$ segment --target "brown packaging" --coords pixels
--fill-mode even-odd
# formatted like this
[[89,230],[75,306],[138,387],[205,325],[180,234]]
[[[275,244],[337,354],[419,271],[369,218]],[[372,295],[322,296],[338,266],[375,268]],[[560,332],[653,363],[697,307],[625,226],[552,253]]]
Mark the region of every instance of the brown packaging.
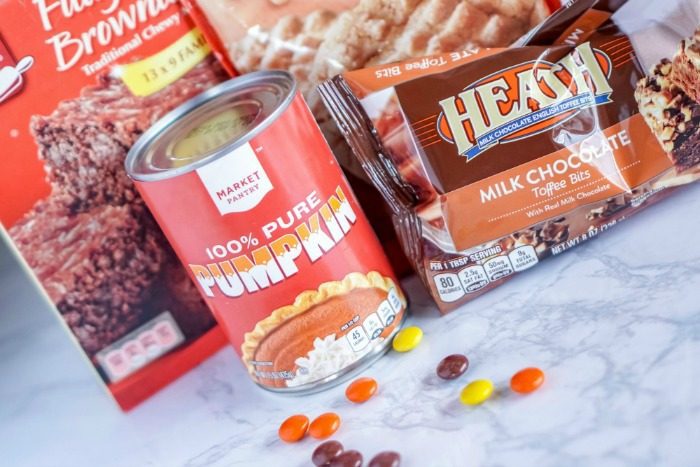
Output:
[[516,274],[597,235],[670,192],[672,188],[700,178],[700,104],[692,98],[698,94],[697,32],[700,14],[689,1],[675,0],[663,7],[649,0],[611,2],[577,1],[560,10],[510,50],[478,48],[344,73],[321,85],[322,96],[350,146],[391,209],[396,229],[404,249],[443,313],[495,287]]

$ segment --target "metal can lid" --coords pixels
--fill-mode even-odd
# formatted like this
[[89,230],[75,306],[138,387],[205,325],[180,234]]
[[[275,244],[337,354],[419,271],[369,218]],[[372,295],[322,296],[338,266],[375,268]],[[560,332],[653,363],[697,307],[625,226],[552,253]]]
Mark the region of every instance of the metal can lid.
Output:
[[290,104],[296,92],[296,82],[289,73],[282,71],[260,71],[237,77],[213,87],[176,108],[158,121],[140,137],[128,153],[125,163],[126,171],[131,178],[141,181],[152,181],[170,178],[189,172],[227,154],[232,150],[246,143],[272,123]]

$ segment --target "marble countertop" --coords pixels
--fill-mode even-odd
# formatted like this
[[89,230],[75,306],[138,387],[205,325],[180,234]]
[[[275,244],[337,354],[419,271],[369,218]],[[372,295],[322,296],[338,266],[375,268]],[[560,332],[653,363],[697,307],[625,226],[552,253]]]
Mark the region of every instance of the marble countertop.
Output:
[[[11,466],[306,466],[316,444],[311,438],[290,446],[276,439],[277,424],[296,411],[314,415],[331,409],[345,420],[335,438],[369,456],[387,448],[402,453],[405,466],[687,466],[700,464],[700,228],[700,185],[684,190],[586,244],[550,260],[442,319],[414,277],[403,283],[412,301],[410,322],[425,330],[424,344],[409,354],[389,354],[365,372],[380,381],[380,394],[365,405],[352,406],[344,400],[342,386],[308,397],[285,397],[264,392],[252,384],[232,349],[228,347],[127,415],[120,412],[102,390],[49,311],[4,251],[0,258],[0,464]],[[474,378],[491,377],[499,388],[505,388],[512,373],[531,364],[545,369],[548,378],[541,390],[526,397],[504,391],[475,409],[460,405],[456,399],[462,386]],[[439,382],[432,376],[437,362],[447,353],[465,352],[472,362],[469,371],[457,382]]]

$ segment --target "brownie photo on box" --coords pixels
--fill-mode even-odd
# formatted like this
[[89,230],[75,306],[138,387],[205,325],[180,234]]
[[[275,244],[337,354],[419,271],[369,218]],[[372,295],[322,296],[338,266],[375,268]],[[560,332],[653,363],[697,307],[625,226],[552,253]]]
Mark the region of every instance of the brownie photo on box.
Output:
[[122,205],[139,199],[134,186],[128,178],[123,166],[127,152],[143,132],[168,112],[222,80],[224,76],[218,64],[210,57],[199,64],[178,80],[157,93],[143,97],[134,96],[119,78],[108,75],[100,75],[97,85],[85,88],[78,98],[61,102],[50,116],[34,116],[30,122],[31,131],[39,147],[39,157],[44,161],[48,181],[54,189],[72,196],[71,211],[83,211],[93,206],[104,204]]
[[157,241],[153,226],[147,224],[128,206],[100,206],[89,212],[70,216],[63,196],[54,196],[40,202],[18,223],[10,229],[10,235],[85,351],[92,355],[148,318],[148,311],[141,306],[159,275],[164,258],[164,251]]
[[216,323],[125,172],[124,163],[128,151],[142,133],[169,111],[227,77],[211,55],[165,89],[145,97],[134,96],[117,77],[106,75],[98,77],[97,84],[83,89],[79,97],[60,102],[52,115],[32,117],[30,127],[39,148],[39,158],[43,161],[52,195],[39,203],[8,231],[86,353],[96,362],[97,353],[164,312],[169,312],[186,338],[197,338]]
[[175,320],[186,338],[194,338],[211,328],[214,323],[214,318],[204,303],[195,285],[189,277],[169,245],[163,243],[163,250],[165,254],[165,258],[161,274],[153,285],[150,297],[146,307],[158,310],[168,310]]

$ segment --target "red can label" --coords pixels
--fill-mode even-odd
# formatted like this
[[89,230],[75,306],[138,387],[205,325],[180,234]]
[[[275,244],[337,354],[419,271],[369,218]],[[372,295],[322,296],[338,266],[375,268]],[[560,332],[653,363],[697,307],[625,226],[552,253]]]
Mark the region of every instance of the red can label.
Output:
[[276,388],[302,387],[341,372],[385,344],[400,323],[405,309],[405,301],[383,252],[304,101],[298,94],[275,121],[245,144],[193,171],[165,180],[137,183],[140,191],[183,262],[187,265],[200,290],[255,380],[261,385]]

